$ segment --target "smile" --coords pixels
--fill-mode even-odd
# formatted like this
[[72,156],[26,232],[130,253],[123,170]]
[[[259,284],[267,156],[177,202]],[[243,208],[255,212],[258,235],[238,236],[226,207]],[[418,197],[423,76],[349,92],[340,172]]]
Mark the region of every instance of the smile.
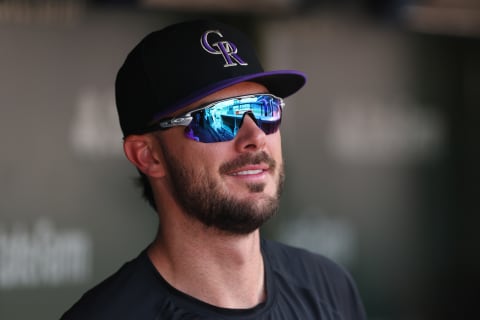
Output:
[[232,173],[233,176],[248,175],[254,175],[258,174],[263,173],[263,170],[259,169],[255,170],[248,170],[236,172]]

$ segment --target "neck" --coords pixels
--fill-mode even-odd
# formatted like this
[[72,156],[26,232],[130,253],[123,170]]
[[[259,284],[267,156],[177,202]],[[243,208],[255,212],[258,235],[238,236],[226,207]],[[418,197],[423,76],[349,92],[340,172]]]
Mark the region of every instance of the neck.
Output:
[[264,279],[264,267],[260,247],[259,230],[247,235],[232,235],[224,233],[212,228],[208,228],[196,221],[184,221],[179,223],[177,218],[176,223],[162,223],[156,239],[149,249],[148,254],[154,265],[167,282],[177,289],[198,299],[218,307],[231,308],[250,308],[265,300]]

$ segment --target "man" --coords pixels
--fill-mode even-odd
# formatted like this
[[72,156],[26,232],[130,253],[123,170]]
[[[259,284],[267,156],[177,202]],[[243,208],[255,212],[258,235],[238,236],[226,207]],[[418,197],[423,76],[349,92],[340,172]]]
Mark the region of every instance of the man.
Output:
[[211,21],[193,21],[174,25],[148,35],[132,50],[118,74],[116,82],[117,108],[124,137],[124,150],[127,157],[138,169],[144,183],[144,194],[158,213],[159,221],[158,233],[152,244],[134,260],[126,264],[112,276],[86,294],[64,315],[62,319],[361,319],[365,319],[363,308],[353,282],[345,271],[324,257],[260,238],[259,227],[277,212],[284,176],[279,127],[285,98],[300,89],[305,83],[305,76],[296,70],[264,72],[246,36],[231,27]]

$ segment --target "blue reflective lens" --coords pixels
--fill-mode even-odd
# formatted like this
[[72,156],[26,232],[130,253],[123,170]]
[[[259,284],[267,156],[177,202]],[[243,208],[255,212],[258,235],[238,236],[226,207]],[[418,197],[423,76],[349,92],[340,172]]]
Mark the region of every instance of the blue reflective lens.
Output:
[[188,138],[201,142],[207,143],[227,141],[234,139],[243,122],[243,120],[246,114],[251,114],[259,128],[267,134],[273,133],[277,131],[281,122],[282,109],[284,104],[282,99],[270,94],[256,94],[229,98],[224,100],[216,101],[186,114],[160,123],[161,127],[165,128],[180,125],[186,125],[185,133]]

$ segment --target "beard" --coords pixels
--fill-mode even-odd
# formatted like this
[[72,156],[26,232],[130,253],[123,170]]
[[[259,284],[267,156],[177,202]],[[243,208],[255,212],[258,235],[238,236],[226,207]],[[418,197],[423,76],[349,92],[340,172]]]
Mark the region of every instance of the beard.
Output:
[[[219,171],[220,175],[249,164],[268,163],[270,172],[275,172],[278,167],[278,172],[276,178],[276,193],[272,196],[264,194],[256,201],[247,198],[241,199],[235,197],[227,190],[222,188],[216,176],[200,170],[183,166],[181,161],[165,152],[174,194],[178,202],[189,216],[199,221],[206,226],[234,235],[243,235],[251,233],[260,227],[278,212],[280,195],[282,191],[284,182],[284,172],[283,165],[278,166],[276,161],[263,151],[255,154],[246,153],[235,159],[220,166]],[[248,183],[247,187],[250,193],[262,193],[266,187],[266,183]]]

